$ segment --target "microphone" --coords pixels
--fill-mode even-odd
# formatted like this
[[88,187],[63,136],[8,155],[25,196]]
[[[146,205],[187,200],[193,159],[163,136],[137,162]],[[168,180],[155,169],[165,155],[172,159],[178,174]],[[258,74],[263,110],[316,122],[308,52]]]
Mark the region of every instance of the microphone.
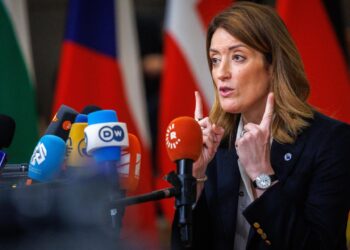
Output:
[[117,166],[117,171],[119,179],[120,185],[120,189],[128,192],[132,192],[136,190],[138,185],[140,176],[141,154],[141,146],[139,141],[137,137],[130,133],[128,134],[129,146],[122,150],[121,157],[120,161]]
[[46,131],[45,130],[45,135],[55,135],[61,138],[65,141],[66,141],[69,135],[69,132],[73,122],[78,114],[78,112],[71,108],[65,105],[61,105],[61,106],[57,112],[54,116]]
[[67,167],[73,168],[80,167],[84,167],[89,165],[92,159],[86,152],[86,144],[85,139],[84,130],[88,125],[88,119],[87,115],[81,114],[77,115],[74,123],[72,124],[66,144],[66,163]]
[[[110,185],[110,200],[113,201],[121,195],[120,193],[117,169],[117,164],[121,157],[121,148],[129,146],[129,142],[127,134],[127,128],[125,123],[118,122],[118,120],[116,112],[112,110],[102,110],[93,112],[88,115],[88,126],[84,129],[87,147],[87,153],[92,156],[98,164],[98,171],[104,175]],[[110,209],[110,213],[112,224],[112,228],[116,229],[118,235],[123,211],[118,211],[115,207]]]
[[88,105],[84,107],[80,113],[83,114],[87,115],[91,113],[96,111],[100,111],[101,109],[100,107],[93,105]]
[[[66,147],[65,142],[67,139],[73,122],[78,114],[78,112],[71,108],[65,105],[61,105],[45,132],[43,137],[39,141],[37,145],[34,150],[33,154],[30,160],[28,174],[29,180],[28,178],[25,185],[29,185],[33,182],[46,182],[50,181],[55,178],[59,174],[63,164]],[[54,148],[57,147],[57,150]]]
[[187,247],[191,246],[192,242],[192,205],[194,204],[196,197],[196,181],[192,174],[193,162],[197,160],[201,154],[203,141],[202,140],[202,132],[200,126],[192,117],[179,117],[170,122],[166,131],[166,148],[170,159],[177,164],[177,170],[178,178],[181,183],[181,188],[180,195],[176,195],[176,205],[179,215],[178,227],[180,228],[180,235],[182,243]]
[[7,162],[7,154],[4,152],[0,150],[0,170],[2,170],[5,166]]
[[60,137],[53,135],[44,135],[39,141],[35,148],[29,163],[28,177],[34,181],[41,182],[48,182],[52,180],[57,177],[60,172],[61,168],[64,158],[66,147],[65,142]]
[[88,125],[85,129],[85,135],[87,147],[87,153],[93,156],[97,163],[107,163],[119,161],[121,156],[121,147],[126,147],[129,145],[127,133],[127,128],[125,123],[118,122],[117,115],[115,111],[111,110],[102,110],[93,112],[88,115]]
[[8,148],[10,145],[14,136],[14,134],[16,126],[15,121],[10,117],[6,115],[0,114],[0,134],[1,132],[0,141],[0,149],[4,148]]
[[[1,133],[0,140],[0,149],[9,147],[13,139],[16,125],[14,120],[9,116],[1,114],[0,115],[0,135]],[[0,170],[4,168],[7,162],[7,153],[1,150],[0,151]]]

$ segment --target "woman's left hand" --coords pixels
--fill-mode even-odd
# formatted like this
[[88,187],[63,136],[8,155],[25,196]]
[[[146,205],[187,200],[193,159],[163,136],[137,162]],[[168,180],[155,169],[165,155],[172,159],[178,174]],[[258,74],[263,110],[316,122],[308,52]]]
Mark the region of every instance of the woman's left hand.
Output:
[[251,180],[255,180],[257,176],[263,173],[269,174],[273,174],[274,172],[271,166],[270,159],[270,145],[271,127],[271,123],[273,115],[274,107],[274,98],[273,93],[269,93],[267,100],[265,109],[262,120],[260,124],[249,123],[244,126],[244,129],[241,137],[236,140],[236,147],[238,156],[241,163],[244,167],[248,176],[249,176]]

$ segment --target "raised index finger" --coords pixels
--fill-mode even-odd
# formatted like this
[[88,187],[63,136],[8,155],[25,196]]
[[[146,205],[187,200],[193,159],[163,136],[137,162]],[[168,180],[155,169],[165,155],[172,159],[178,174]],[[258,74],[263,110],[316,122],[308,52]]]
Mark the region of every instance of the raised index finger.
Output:
[[203,118],[203,106],[201,97],[198,91],[195,91],[195,108],[194,117],[197,121]]
[[270,129],[270,127],[273,115],[274,109],[274,95],[271,91],[268,95],[266,104],[265,109],[262,120],[260,124],[261,127],[268,129]]

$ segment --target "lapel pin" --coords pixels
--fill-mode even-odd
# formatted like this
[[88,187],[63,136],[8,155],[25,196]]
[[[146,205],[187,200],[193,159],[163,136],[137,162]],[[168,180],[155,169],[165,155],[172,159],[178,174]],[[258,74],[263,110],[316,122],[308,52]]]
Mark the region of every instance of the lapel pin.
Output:
[[292,158],[292,154],[290,153],[286,153],[284,156],[284,160],[286,161],[290,161]]

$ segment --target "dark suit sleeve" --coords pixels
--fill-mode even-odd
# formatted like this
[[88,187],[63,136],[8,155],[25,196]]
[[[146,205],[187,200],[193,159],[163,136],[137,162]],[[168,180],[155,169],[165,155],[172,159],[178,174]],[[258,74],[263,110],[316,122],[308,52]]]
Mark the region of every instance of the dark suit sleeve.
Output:
[[267,190],[244,211],[244,215],[261,239],[260,243],[271,249],[328,249],[345,249],[345,235],[347,216],[349,210],[350,192],[349,186],[350,152],[350,134],[348,125],[342,124],[330,129],[319,138],[311,138],[315,153],[309,157],[313,157],[311,166],[303,166],[304,162],[297,163],[303,167],[293,173],[283,182],[279,182]]
[[215,249],[210,246],[212,246],[211,239],[212,237],[210,231],[211,225],[210,227],[209,215],[206,201],[205,200],[205,190],[203,190],[201,195],[193,211],[193,243],[191,248],[183,248],[180,238],[180,231],[177,225],[178,219],[178,214],[176,211],[172,225],[171,242],[171,247],[173,250],[188,249]]

